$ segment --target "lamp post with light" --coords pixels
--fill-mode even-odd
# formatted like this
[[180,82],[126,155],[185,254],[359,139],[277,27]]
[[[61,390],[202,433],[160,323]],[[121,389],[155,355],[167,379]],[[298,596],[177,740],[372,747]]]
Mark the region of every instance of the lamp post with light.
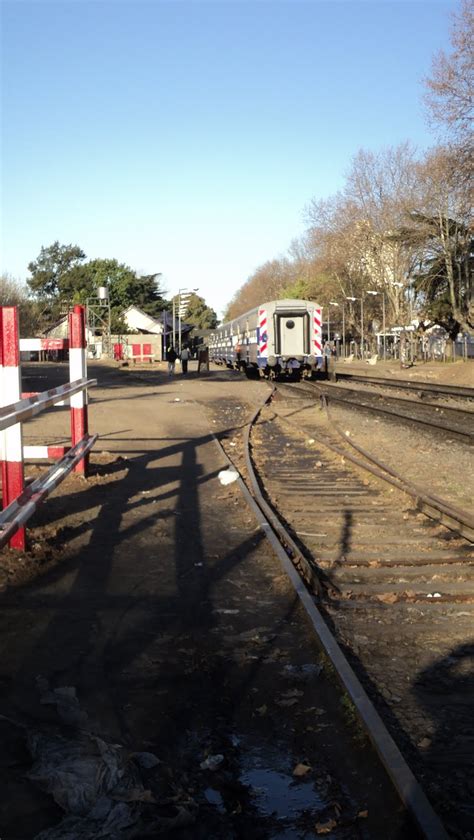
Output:
[[382,292],[370,290],[366,290],[365,293],[374,296],[381,295],[382,299],[382,328],[383,350],[383,356],[384,362],[386,359],[386,338],[385,334],[386,330],[385,307],[385,295],[383,291]]
[[179,289],[178,292],[178,350],[180,355],[182,348],[182,317],[186,314],[191,296],[200,289],[194,288],[192,289]]
[[327,320],[328,326],[328,341],[330,341],[330,328],[329,330],[330,322],[330,314],[329,316],[331,306],[339,307],[339,303],[334,301],[329,301],[328,306],[328,316]]
[[364,318],[363,295],[363,291],[360,298],[352,296],[346,296],[346,299],[355,302],[356,300],[360,300],[360,312],[361,334],[361,359],[364,360]]

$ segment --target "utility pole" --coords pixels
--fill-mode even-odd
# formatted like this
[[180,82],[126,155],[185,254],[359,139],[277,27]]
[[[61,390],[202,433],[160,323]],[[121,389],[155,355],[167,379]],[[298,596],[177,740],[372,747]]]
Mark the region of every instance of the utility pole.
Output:
[[200,289],[195,288],[193,289],[178,289],[178,352],[181,353],[182,347],[182,318],[186,313],[191,296]]
[[172,306],[172,345],[174,349],[175,347],[176,340],[175,335],[175,300],[173,297]]

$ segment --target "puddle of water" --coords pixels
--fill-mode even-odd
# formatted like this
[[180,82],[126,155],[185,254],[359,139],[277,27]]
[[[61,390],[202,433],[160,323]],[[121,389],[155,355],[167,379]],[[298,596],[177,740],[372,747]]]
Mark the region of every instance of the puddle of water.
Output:
[[305,813],[309,814],[322,809],[328,804],[322,796],[315,788],[312,776],[297,779],[291,774],[296,763],[284,745],[279,748],[278,745],[273,744],[264,748],[260,744],[257,749],[248,746],[242,751],[243,767],[239,779],[241,783],[249,787],[255,807],[262,816],[273,816],[280,820],[288,820],[294,823]]
[[255,800],[255,805],[263,815],[275,815],[280,819],[297,817],[305,811],[320,809],[326,804],[314,789],[313,784],[309,782],[296,781],[292,776],[278,770],[258,767],[244,772],[240,777],[240,782],[251,787]]
[[218,812],[222,814],[226,813],[223,799],[219,791],[209,787],[204,791],[204,795],[206,799],[209,803],[217,808]]

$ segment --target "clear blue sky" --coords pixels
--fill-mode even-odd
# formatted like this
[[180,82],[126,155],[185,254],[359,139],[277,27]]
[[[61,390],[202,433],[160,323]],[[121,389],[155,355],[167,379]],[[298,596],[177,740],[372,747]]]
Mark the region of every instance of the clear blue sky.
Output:
[[375,149],[409,139],[421,149],[436,139],[428,132],[421,100],[423,76],[429,74],[433,52],[449,47],[450,13],[458,7],[454,0],[340,0],[280,0],[166,2],[141,0],[36,2],[2,0],[2,270],[25,280],[28,263],[55,240],[81,245],[89,258],[115,258],[144,273],[162,272],[168,293],[197,286],[209,304],[220,311],[259,264],[285,253],[292,239],[304,232],[303,209],[311,198],[329,196],[340,188],[351,158],[360,147]]

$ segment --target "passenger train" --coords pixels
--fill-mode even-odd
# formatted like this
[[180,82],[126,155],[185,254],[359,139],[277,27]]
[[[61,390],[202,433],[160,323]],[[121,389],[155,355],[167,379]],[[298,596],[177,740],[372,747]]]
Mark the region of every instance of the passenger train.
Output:
[[216,328],[209,336],[209,358],[214,362],[244,371],[248,377],[263,375],[267,378],[313,376],[323,368],[322,335],[322,308],[314,302],[296,299],[284,299],[267,302]]

